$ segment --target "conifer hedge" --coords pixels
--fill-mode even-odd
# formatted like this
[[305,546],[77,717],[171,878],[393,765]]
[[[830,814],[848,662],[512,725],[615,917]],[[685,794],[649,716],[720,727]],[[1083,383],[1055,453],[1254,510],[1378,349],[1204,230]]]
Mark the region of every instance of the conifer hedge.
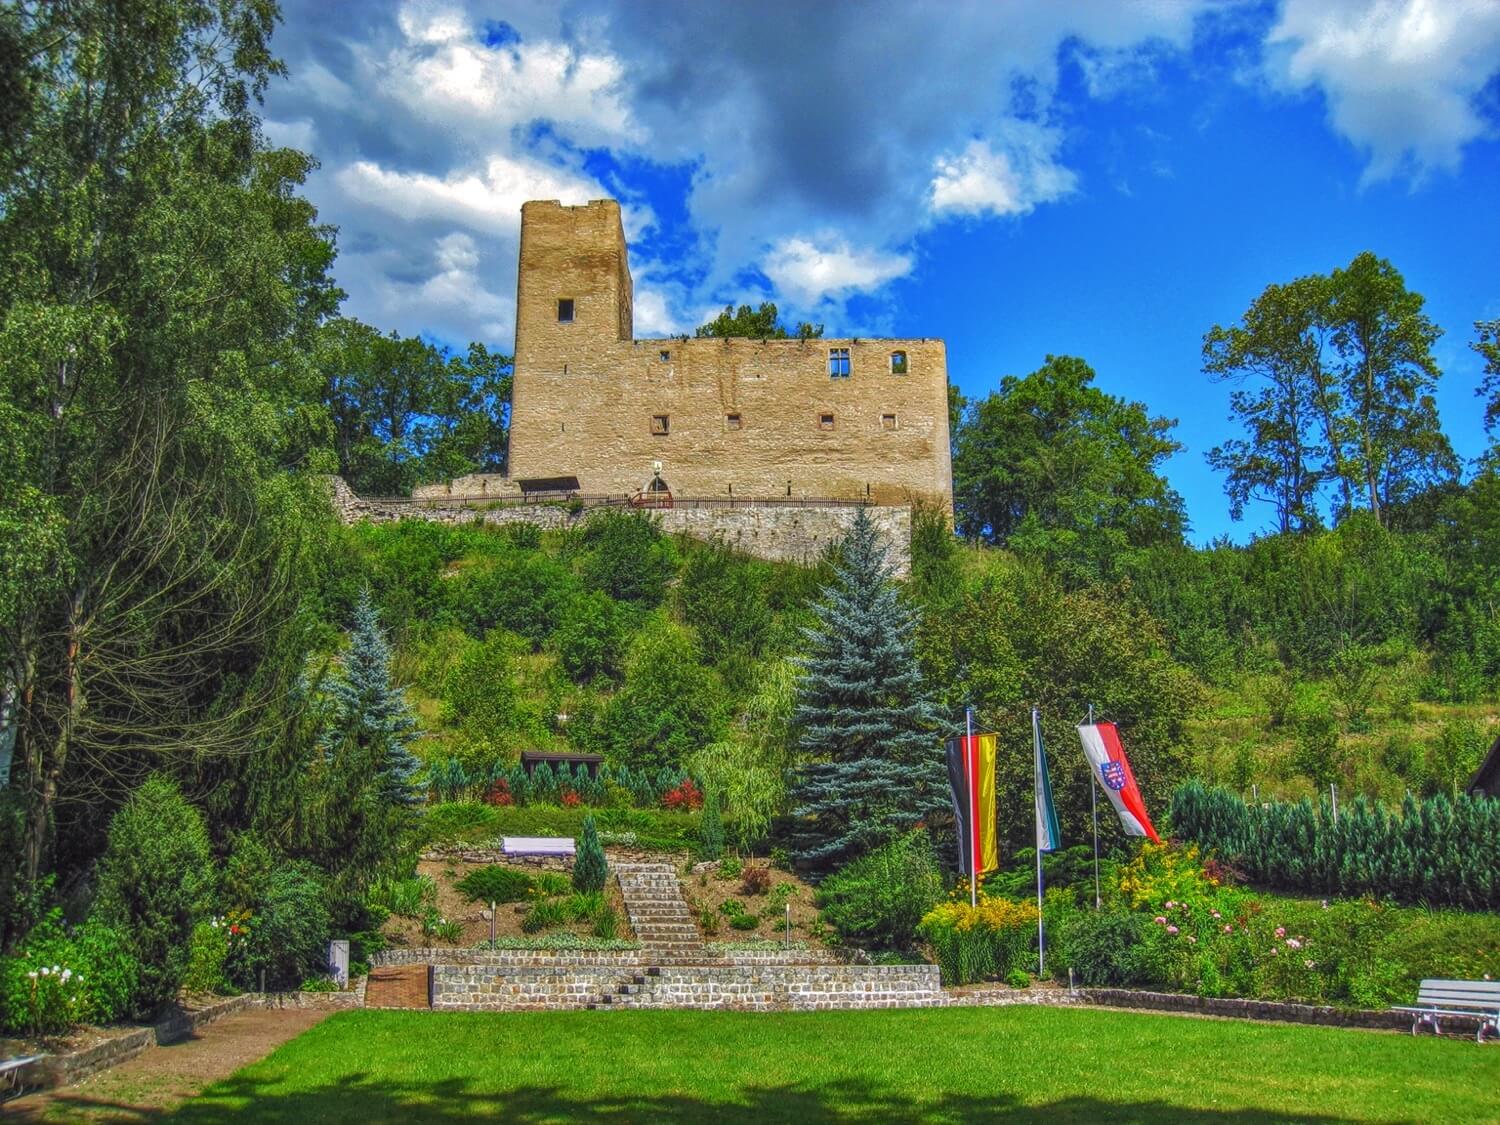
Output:
[[1438,795],[1419,802],[1408,794],[1398,813],[1361,797],[1340,806],[1336,822],[1328,801],[1247,803],[1232,791],[1191,781],[1177,788],[1171,806],[1172,835],[1197,843],[1239,869],[1250,882],[1296,892],[1375,896],[1404,902],[1500,910],[1500,800],[1484,797]]

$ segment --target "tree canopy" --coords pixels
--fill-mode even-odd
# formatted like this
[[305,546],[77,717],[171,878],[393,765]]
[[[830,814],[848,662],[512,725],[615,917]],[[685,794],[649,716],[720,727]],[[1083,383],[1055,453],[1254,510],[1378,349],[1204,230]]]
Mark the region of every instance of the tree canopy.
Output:
[[722,313],[696,330],[696,337],[744,337],[762,339],[809,339],[823,337],[824,325],[800,322],[791,330],[781,323],[777,305],[772,302],[762,302],[759,307],[726,305]]
[[966,535],[1039,553],[1080,574],[1111,574],[1111,556],[1129,548],[1180,540],[1185,526],[1183,503],[1161,473],[1162,463],[1182,447],[1170,436],[1175,421],[1150,415],[1143,404],[1111,396],[1093,385],[1096,372],[1081,358],[1048,356],[1043,366],[1024,378],[1005,377],[998,392],[967,404],[956,436],[953,469],[958,531]]

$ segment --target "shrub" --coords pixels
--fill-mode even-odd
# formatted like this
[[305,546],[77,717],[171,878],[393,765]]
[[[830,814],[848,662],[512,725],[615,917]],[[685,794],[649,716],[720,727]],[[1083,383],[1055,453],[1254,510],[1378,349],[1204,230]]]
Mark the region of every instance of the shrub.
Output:
[[420,926],[423,937],[428,940],[433,940],[454,944],[463,939],[463,923],[458,920],[450,920],[439,913],[435,907],[429,907],[421,919]]
[[766,601],[765,584],[756,563],[718,544],[694,548],[682,570],[677,596],[685,619],[694,625],[700,650],[707,661],[717,664],[734,654],[759,655],[770,632],[772,616]]
[[681,783],[665,792],[662,799],[663,807],[675,811],[692,811],[704,807],[704,796],[692,778],[684,778]]
[[534,882],[527,873],[513,868],[497,865],[492,865],[470,871],[457,883],[457,889],[470,901],[500,904],[524,901],[532,892]]
[[172,782],[157,774],[141,784],[111,820],[107,847],[99,863],[99,887],[95,910],[101,922],[122,932],[141,965],[131,1006],[137,1015],[147,1016],[174,998],[187,969],[192,933],[213,882],[208,837],[201,817]]
[[297,861],[279,866],[271,875],[263,897],[252,905],[254,918],[244,942],[232,943],[228,963],[231,977],[241,988],[258,988],[263,975],[267,989],[290,987],[302,978],[326,970],[331,924],[326,888],[321,874],[309,864]]
[[140,965],[123,932],[90,918],[74,931],[73,940],[76,961],[81,972],[85,974],[89,1019],[98,1023],[107,1023],[124,1018],[129,1012],[132,998],[136,991],[140,974]]
[[594,819],[590,814],[583,819],[582,834],[578,842],[572,877],[573,886],[580,892],[602,892],[607,876],[607,864]]
[[980,895],[976,907],[966,901],[954,900],[936,907],[922,918],[918,931],[931,945],[945,984],[964,984],[979,980],[1002,978],[1022,969],[1030,962],[1037,929],[1038,913],[1035,904]]
[[606,510],[595,515],[585,524],[581,539],[587,553],[583,561],[582,574],[585,584],[617,600],[636,602],[646,606],[656,606],[661,602],[666,582],[676,573],[677,561],[675,547],[662,533],[655,520],[644,514]]
[[743,868],[742,862],[736,856],[726,856],[717,863],[717,874],[720,879],[729,880],[737,878],[741,875]]
[[372,886],[367,899],[368,903],[398,917],[409,918],[419,918],[428,906],[436,901],[437,885],[430,876],[419,875],[404,879],[378,878]]
[[309,992],[333,992],[338,991],[338,984],[330,977],[326,975],[307,977],[301,981],[297,988],[298,991]]
[[[715,741],[723,725],[725,703],[722,683],[712,670],[704,666],[684,629],[662,619],[652,619],[632,643],[621,690],[611,698],[595,728],[612,761],[631,767],[632,771],[649,770],[653,775],[663,767],[677,768],[690,752]],[[644,805],[660,798],[660,786],[655,798],[638,802]]]
[[628,623],[618,604],[603,592],[591,591],[574,596],[566,605],[558,628],[552,638],[562,667],[575,682],[586,683],[597,678],[618,678],[628,641]]
[[523,918],[521,925],[524,933],[533,934],[545,929],[563,925],[568,921],[564,900],[552,898],[538,900]]
[[762,867],[749,867],[744,872],[741,888],[741,893],[748,895],[759,895],[764,894],[770,889],[771,879],[769,869]]
[[592,936],[602,939],[610,940],[618,938],[620,917],[614,908],[605,904],[593,917]]
[[717,793],[712,793],[706,798],[699,829],[698,856],[704,860],[717,860],[722,856],[724,848],[724,833]]
[[902,949],[910,948],[922,919],[941,896],[941,885],[930,841],[920,829],[899,838],[852,863],[827,878],[819,888],[816,901],[823,910],[823,916],[844,943]]
[[755,916],[741,913],[734,916],[729,919],[730,926],[735,929],[745,931],[756,929],[759,924],[759,920]]
[[188,966],[181,986],[188,992],[217,994],[226,992],[230,986],[225,970],[229,947],[228,934],[212,921],[200,921],[194,928],[190,945]]
[[533,875],[534,894],[539,897],[554,897],[568,894],[573,890],[573,886],[570,878],[559,873],[543,871]]
[[0,1000],[3,1004],[8,1029],[31,1035],[53,1035],[63,1033],[87,1018],[87,997],[84,980],[66,960],[47,963],[29,957],[0,959]]
[[1119,911],[1072,911],[1051,936],[1056,949],[1052,958],[1053,967],[1060,973],[1070,968],[1080,983],[1091,985],[1164,985],[1153,970],[1153,961],[1145,952],[1158,930],[1145,914]]
[[1030,975],[1023,969],[1017,967],[1011,969],[1005,977],[1006,983],[1011,987],[1017,989],[1028,988],[1032,982]]

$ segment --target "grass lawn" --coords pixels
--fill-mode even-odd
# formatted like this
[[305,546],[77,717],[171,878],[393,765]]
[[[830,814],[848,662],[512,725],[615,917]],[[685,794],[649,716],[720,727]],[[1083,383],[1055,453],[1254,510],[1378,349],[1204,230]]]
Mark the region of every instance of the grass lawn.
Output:
[[518,1014],[357,1011],[338,1014],[181,1107],[172,1121],[445,1121],[487,1116],[518,1123],[585,1120],[744,1123],[866,1120],[963,1122],[1021,1118],[1049,1121],[1377,1121],[1500,1120],[1500,1046],[1346,1030],[1258,1024],[1109,1011],[1015,1007],[781,1014],[667,1011]]

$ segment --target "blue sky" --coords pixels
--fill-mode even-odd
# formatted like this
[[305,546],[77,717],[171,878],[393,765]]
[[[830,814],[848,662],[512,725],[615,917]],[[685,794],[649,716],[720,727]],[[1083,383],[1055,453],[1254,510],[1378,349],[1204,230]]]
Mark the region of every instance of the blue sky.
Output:
[[1440,411],[1458,451],[1469,458],[1483,450],[1473,321],[1500,317],[1500,0],[1087,0],[1012,0],[933,7],[914,4],[585,0],[562,4],[373,0],[357,4],[291,0],[275,44],[291,72],[266,98],[267,134],[320,157],[307,193],[340,232],[339,282],[350,294],[344,311],[385,329],[511,348],[519,204],[529,198],[621,198],[631,239],[639,336],[689,331],[725,302],[775,300],[791,318],[823,321],[830,334],[943,336],[952,378],[971,397],[1038,367],[1048,353],[1081,355],[1097,369],[1101,386],[1176,419],[1186,449],[1167,465],[1200,541],[1226,533],[1240,540],[1270,523],[1263,509],[1234,525],[1203,452],[1236,432],[1226,415],[1229,390],[1200,374],[1202,333],[1237,318],[1265,285],[1341,266],[1367,248],[1393,261],[1442,327]]

